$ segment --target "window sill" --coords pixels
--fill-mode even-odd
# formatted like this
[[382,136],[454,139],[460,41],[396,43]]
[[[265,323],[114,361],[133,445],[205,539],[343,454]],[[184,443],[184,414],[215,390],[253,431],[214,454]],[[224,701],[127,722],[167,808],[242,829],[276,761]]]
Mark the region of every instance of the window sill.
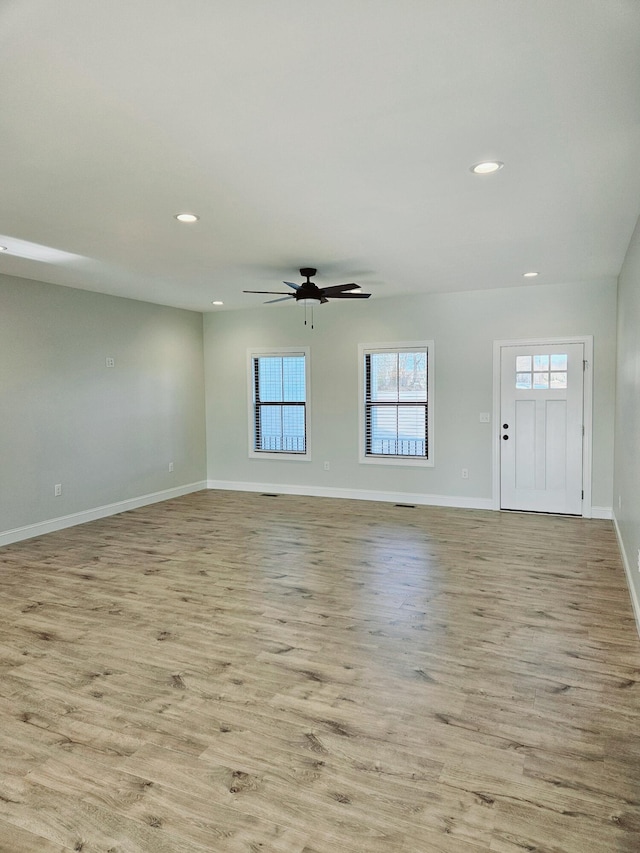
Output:
[[311,462],[311,455],[308,453],[303,454],[299,453],[273,452],[267,451],[249,451],[249,459],[256,459],[269,460],[303,462]]
[[434,461],[421,457],[395,457],[393,456],[383,457],[361,456],[359,460],[360,464],[387,465],[402,467],[434,467]]

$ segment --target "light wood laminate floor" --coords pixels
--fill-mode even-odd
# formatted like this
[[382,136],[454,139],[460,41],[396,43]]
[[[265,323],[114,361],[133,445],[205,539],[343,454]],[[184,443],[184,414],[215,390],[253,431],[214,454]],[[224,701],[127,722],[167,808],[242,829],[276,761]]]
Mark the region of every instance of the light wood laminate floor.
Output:
[[203,853],[637,853],[640,849],[640,647],[611,522],[324,499],[212,491],[198,493],[0,549],[0,850],[4,853]]

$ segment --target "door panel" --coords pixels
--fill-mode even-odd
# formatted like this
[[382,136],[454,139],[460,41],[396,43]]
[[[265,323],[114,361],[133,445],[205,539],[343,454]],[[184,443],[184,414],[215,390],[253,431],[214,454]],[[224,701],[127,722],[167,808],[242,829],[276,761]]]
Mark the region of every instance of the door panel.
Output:
[[508,509],[573,514],[582,514],[583,363],[584,349],[583,343],[561,344],[554,343],[549,345],[501,347],[501,419],[500,458],[501,508]]
[[557,491],[567,488],[567,449],[566,445],[567,419],[567,404],[565,400],[548,400],[546,404],[546,446],[545,450],[546,472],[546,487],[552,491]]

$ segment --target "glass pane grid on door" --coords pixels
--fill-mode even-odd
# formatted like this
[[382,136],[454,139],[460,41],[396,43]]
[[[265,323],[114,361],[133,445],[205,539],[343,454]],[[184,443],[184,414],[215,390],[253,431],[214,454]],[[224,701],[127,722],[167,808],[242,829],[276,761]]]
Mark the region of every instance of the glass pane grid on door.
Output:
[[562,390],[567,388],[567,371],[568,357],[566,353],[522,355],[516,357],[515,371],[516,369],[515,384],[516,390]]

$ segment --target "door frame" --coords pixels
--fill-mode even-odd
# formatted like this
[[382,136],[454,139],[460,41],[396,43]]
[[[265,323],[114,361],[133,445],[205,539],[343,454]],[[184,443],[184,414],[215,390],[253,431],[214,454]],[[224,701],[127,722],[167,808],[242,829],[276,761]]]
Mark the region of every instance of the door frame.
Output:
[[585,367],[583,374],[583,424],[584,428],[582,466],[583,476],[583,488],[582,517],[592,518],[592,440],[593,416],[593,335],[585,336],[572,336],[516,339],[512,340],[496,340],[493,344],[493,409],[492,424],[493,428],[492,451],[492,495],[493,509],[501,511],[500,474],[500,436],[501,390],[501,351],[503,347],[514,346],[543,346],[569,344],[583,344]]

